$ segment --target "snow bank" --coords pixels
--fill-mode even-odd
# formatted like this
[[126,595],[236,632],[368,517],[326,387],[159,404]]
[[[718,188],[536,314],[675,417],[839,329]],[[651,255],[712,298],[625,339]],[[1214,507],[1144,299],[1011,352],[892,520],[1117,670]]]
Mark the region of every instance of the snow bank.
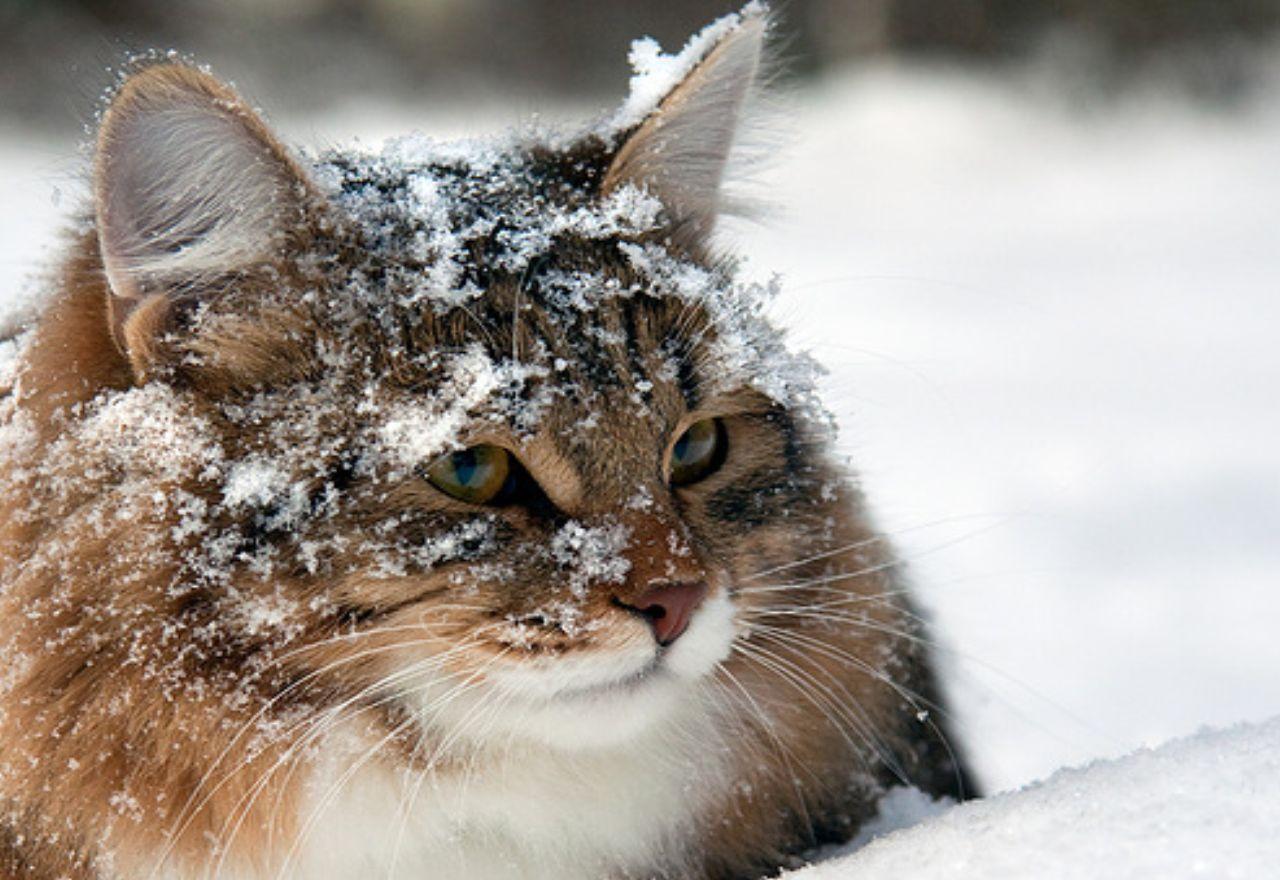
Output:
[[[785,875],[789,880],[851,880],[957,878],[1034,878],[1038,880],[1124,880],[1275,877],[1280,867],[1280,723],[1280,716],[1264,723],[1203,732],[1152,750],[1142,749],[1123,758],[1059,772],[1041,783],[982,801],[957,806],[918,825],[883,836],[855,852]],[[901,825],[921,817],[918,794],[897,792],[887,804]]]

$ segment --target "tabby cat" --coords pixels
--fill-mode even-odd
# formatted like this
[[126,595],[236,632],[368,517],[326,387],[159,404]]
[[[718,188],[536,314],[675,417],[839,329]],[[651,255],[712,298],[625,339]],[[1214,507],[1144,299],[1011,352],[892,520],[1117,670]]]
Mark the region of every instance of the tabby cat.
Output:
[[302,156],[284,147],[245,101],[203,70],[169,58],[137,64],[111,97],[97,135],[91,206],[47,299],[0,381],[0,874],[10,880],[171,880],[175,878],[745,878],[770,874],[818,844],[849,838],[894,784],[960,799],[973,791],[949,745],[924,635],[887,544],[872,528],[854,483],[832,458],[830,422],[813,396],[813,369],[762,315],[771,287],[742,282],[712,241],[727,158],[758,78],[769,20],[755,4],[708,27],[674,57],[637,43],[632,96],[617,113],[582,132],[449,145],[408,137],[381,149]]

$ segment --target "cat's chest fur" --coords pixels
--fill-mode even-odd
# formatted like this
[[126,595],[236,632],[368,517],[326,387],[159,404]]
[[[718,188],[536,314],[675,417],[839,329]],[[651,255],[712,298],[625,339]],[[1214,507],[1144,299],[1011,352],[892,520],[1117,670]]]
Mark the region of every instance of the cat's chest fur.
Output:
[[284,875],[299,880],[322,880],[367,876],[399,880],[434,878],[571,880],[626,875],[681,863],[707,804],[708,776],[727,776],[722,756],[672,752],[660,730],[620,747],[569,753],[538,745],[499,749],[454,772],[420,775],[364,758],[359,749],[342,747],[316,769],[302,813],[311,824],[300,839]]
[[[385,759],[378,734],[355,724],[329,737],[322,756],[312,764],[298,818],[302,826],[287,865],[272,868],[298,880],[377,876],[391,880],[533,878],[564,880],[621,876],[684,876],[697,855],[691,850],[741,769],[734,760],[735,748],[711,689],[682,680],[725,659],[735,628],[733,607],[723,593],[710,600],[686,633],[664,656],[666,672],[622,691],[607,690],[558,703],[521,699],[540,679],[520,675],[505,681],[510,689],[498,698],[455,693],[456,685],[424,690],[410,700],[430,730],[433,719],[447,730],[470,731],[467,757],[431,767],[447,749],[439,742],[411,765]],[[579,683],[611,674],[595,662],[561,677]]]

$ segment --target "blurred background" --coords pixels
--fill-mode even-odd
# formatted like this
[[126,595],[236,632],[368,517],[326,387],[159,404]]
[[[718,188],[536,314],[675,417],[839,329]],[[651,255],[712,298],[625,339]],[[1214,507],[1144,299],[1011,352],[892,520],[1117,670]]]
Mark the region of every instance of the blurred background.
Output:
[[[683,0],[664,4],[632,0],[197,0],[0,0],[0,111],[60,130],[79,122],[108,69],[128,52],[178,46],[252,87],[262,82],[293,110],[321,110],[351,93],[442,98],[554,94],[592,99],[614,95],[625,85],[626,70],[619,63],[632,39],[640,32],[677,47],[692,31],[736,6],[723,0]],[[1152,72],[1179,79],[1185,87],[1218,98],[1236,98],[1256,81],[1257,51],[1269,44],[1280,21],[1278,0],[787,0],[774,5],[782,22],[787,74],[807,80],[848,63],[891,57],[1003,62],[1059,56],[1064,74],[1078,85],[1106,86]]]
[[[721,235],[747,257],[746,272],[784,277],[776,315],[828,368],[826,395],[841,424],[841,450],[859,471],[883,527],[894,535],[932,616],[960,731],[990,789],[1016,786],[1071,765],[1213,726],[1280,715],[1280,117],[1280,0],[794,0],[778,4],[780,69],[772,162],[747,176],[771,205],[760,222],[726,221]],[[192,55],[236,83],[292,142],[311,148],[378,141],[416,128],[439,137],[495,133],[535,115],[550,121],[591,118],[626,95],[629,41],[650,34],[670,50],[735,4],[700,0],[663,4],[630,0],[0,0],[0,314],[38,299],[62,229],[82,206],[88,126],[116,67],[133,51],[172,48]]]

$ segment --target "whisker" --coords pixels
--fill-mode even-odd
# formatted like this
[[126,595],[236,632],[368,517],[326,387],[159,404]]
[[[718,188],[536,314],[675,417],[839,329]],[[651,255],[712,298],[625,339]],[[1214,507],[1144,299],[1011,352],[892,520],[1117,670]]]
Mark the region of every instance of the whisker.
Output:
[[504,656],[510,649],[503,649],[471,672],[466,678],[429,704],[424,711],[411,713],[410,717],[396,726],[349,768],[332,784],[321,798],[296,836],[277,876],[277,880],[284,880],[288,875],[288,868],[295,860],[303,843],[309,836],[315,825],[353,776],[378,754],[390,742],[414,725],[422,722],[422,715],[447,705],[463,694],[479,686],[484,673]]
[[846,706],[837,700],[830,690],[797,665],[760,646],[748,647],[740,642],[735,646],[742,654],[771,669],[783,680],[789,683],[828,720],[857,756],[862,756],[862,750],[849,734],[845,724],[862,740],[861,745],[870,748],[877,756],[903,784],[909,784],[908,778],[890,749],[876,736],[873,725],[850,714],[855,710],[856,702],[843,686],[835,680],[851,704]]
[[[267,768],[259,779],[234,805],[223,829],[240,813],[235,825],[241,824],[266,785],[280,768],[288,764],[292,765],[281,786],[281,797],[297,766],[296,757],[328,730],[344,719],[350,707],[362,701],[370,694],[443,665],[475,642],[473,638],[454,645],[446,651],[423,659],[369,684],[341,702],[317,715],[305,718],[276,734],[275,739],[286,740],[293,738],[299,730],[310,727],[310,731],[294,742]],[[242,769],[257,758],[252,754],[229,770],[218,784],[210,791],[182,825],[179,834],[193,821],[205,804]],[[356,712],[378,707],[396,698],[396,694],[390,694],[371,704],[360,704]],[[418,644],[431,645],[437,640],[419,639],[384,647],[408,648]],[[494,624],[474,631],[472,635],[476,637],[498,626]],[[367,649],[364,653],[370,653],[374,649]],[[343,664],[335,662],[333,668]]]
[[[374,655],[432,643],[430,639],[419,639],[365,649],[360,652],[331,662],[305,675],[268,700],[254,715],[245,721],[237,732],[203,773],[201,778],[175,817],[176,828],[170,832],[169,841],[162,850],[149,876],[154,880],[179,840],[199,812],[208,802],[252,757],[233,768],[218,785],[196,802],[214,773],[239,742],[282,700],[329,672]],[[406,629],[421,633],[423,627],[397,626],[368,631],[371,636]]]
[[[811,778],[817,779],[813,770],[797,760],[795,753],[779,736],[775,728],[776,721],[765,712],[753,695],[733,674],[723,660],[717,667],[718,672],[726,678],[733,685],[746,701],[745,705],[759,718],[764,732],[777,748],[787,770],[795,800],[797,812],[803,821],[805,827],[812,827],[813,823],[800,784],[797,766],[805,770]],[[732,694],[726,689],[725,694]]]
[[756,572],[742,579],[745,583],[774,574],[800,567],[874,544],[895,540],[900,536],[941,525],[977,519],[989,519],[995,517],[994,522],[946,541],[927,550],[913,554],[908,558],[917,558],[947,548],[963,541],[971,539],[1000,526],[1012,519],[1012,515],[969,514],[942,518],[918,525],[899,529],[887,534],[875,534],[861,540]]
[[[931,729],[941,744],[955,770],[955,779],[959,790],[963,792],[964,788],[959,761],[948,736],[937,723],[936,718],[953,721],[954,717],[943,706],[895,680],[888,674],[876,669],[866,661],[820,640],[791,630],[785,630],[775,627],[765,627],[774,634],[761,636],[780,643],[781,647],[806,657],[805,651],[814,651],[830,658],[850,663],[888,686],[917,712],[917,718]],[[788,638],[804,642],[805,650],[785,644]],[[928,709],[923,720],[919,715],[921,705]]]
[[[398,724],[389,733],[373,746],[332,785],[312,810],[301,830],[296,836],[276,879],[283,880],[288,876],[288,870],[316,823],[355,775],[384,748],[407,729],[421,723],[422,715],[441,709],[472,689],[479,687],[485,673],[512,649],[504,648],[476,668],[457,684],[431,702],[425,710],[411,712],[410,717]],[[473,705],[460,723],[460,727],[465,727],[466,721],[475,710]],[[434,754],[433,760],[444,752],[439,747]],[[429,682],[420,687],[412,691],[430,686]],[[484,697],[477,705],[484,705]],[[452,738],[445,738],[445,742],[452,742]]]

